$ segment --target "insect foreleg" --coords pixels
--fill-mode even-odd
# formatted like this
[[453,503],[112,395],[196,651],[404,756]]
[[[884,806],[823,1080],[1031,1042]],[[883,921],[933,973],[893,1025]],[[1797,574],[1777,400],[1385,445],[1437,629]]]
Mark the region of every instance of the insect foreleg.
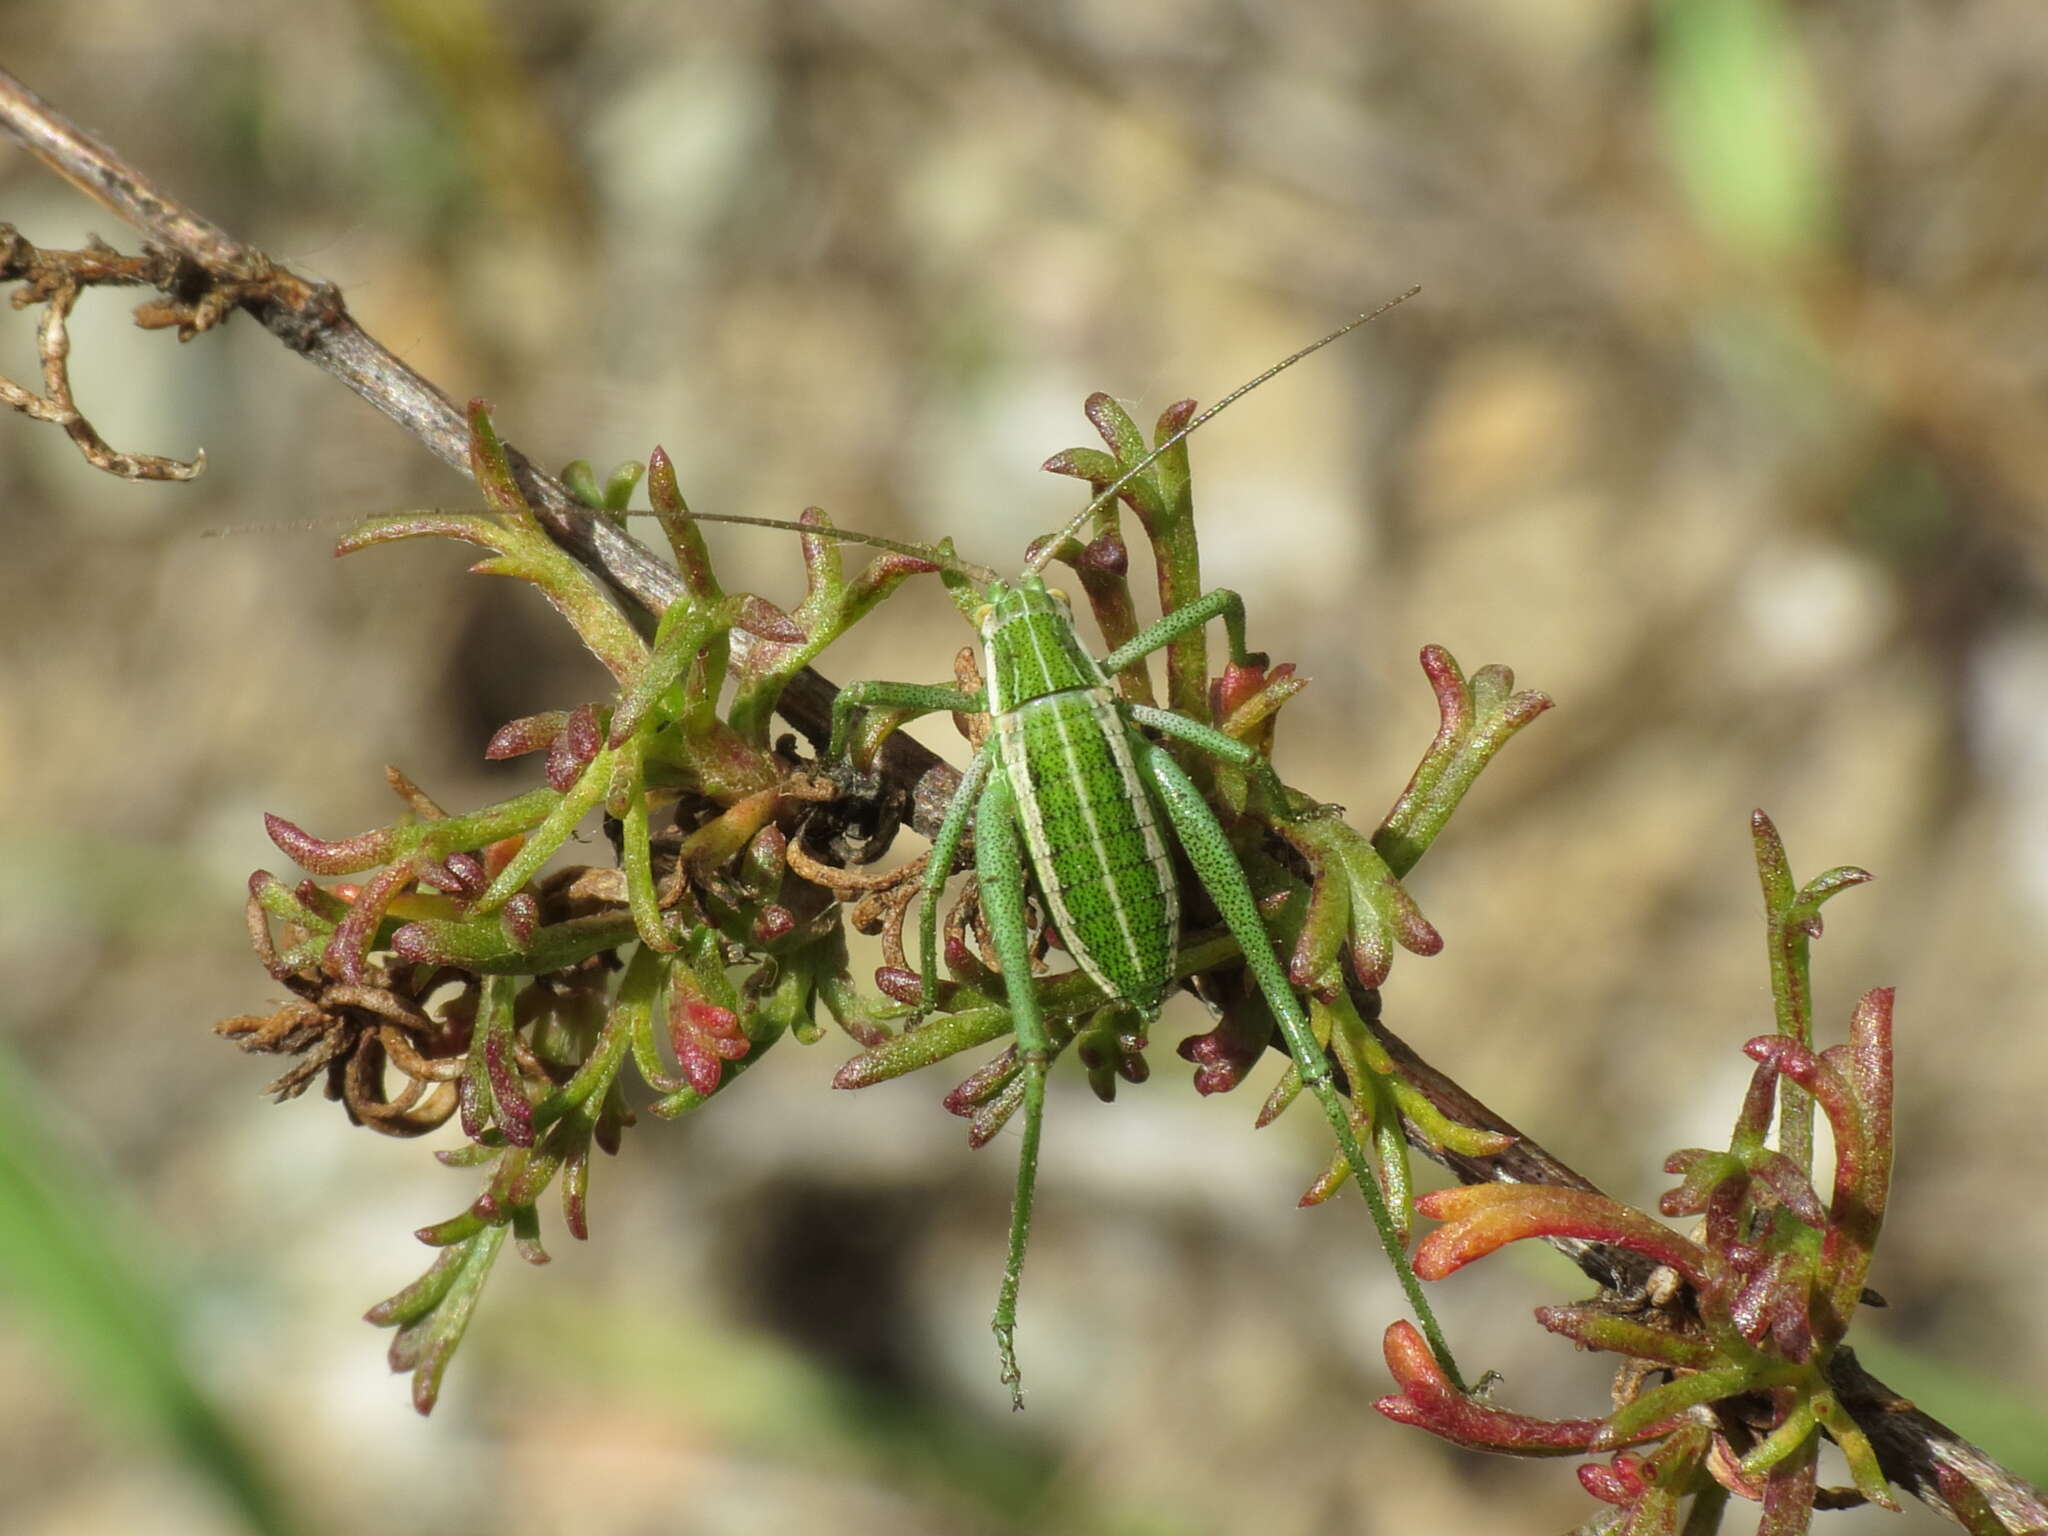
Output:
[[841,689],[833,701],[831,738],[827,756],[836,761],[844,756],[851,742],[853,720],[859,709],[873,707],[906,709],[920,713],[944,711],[979,713],[986,709],[985,690],[970,693],[952,686],[870,681],[853,683]]
[[1202,594],[1138,633],[1103,659],[1100,666],[1110,676],[1219,616],[1224,619],[1231,660],[1242,663],[1248,659],[1245,610],[1241,596],[1227,589],[1218,588]]
[[1454,1382],[1459,1380],[1454,1362],[1413,1271],[1365,1152],[1361,1148],[1323,1047],[1318,1044],[1281,967],[1235,853],[1214,816],[1192,781],[1164,747],[1136,738],[1132,743],[1140,771],[1157,795],[1195,871],[1239,945],[1246,964],[1278,1024],[1303,1083],[1317,1098],[1363,1195],[1384,1248],[1439,1364]]
[[992,736],[970,762],[932,844],[922,883],[919,914],[921,999],[918,1017],[937,1004],[937,966],[938,910],[942,892],[951,876],[966,825],[989,775],[998,750],[997,740]]
[[1030,1223],[1050,1045],[1034,991],[1024,907],[1025,864],[1014,797],[1005,777],[992,774],[976,809],[976,859],[982,907],[995,942],[1024,1078],[1023,1129],[1005,1269],[993,1322],[1003,1382],[1012,1388],[1013,1409],[1023,1406],[1014,1342],[1017,1300]]
[[1253,776],[1264,790],[1275,814],[1286,818],[1290,810],[1287,793],[1269,759],[1256,748],[1221,731],[1173,712],[1139,705],[1127,705],[1124,712],[1135,722],[1189,743],[1204,752],[1242,768]]

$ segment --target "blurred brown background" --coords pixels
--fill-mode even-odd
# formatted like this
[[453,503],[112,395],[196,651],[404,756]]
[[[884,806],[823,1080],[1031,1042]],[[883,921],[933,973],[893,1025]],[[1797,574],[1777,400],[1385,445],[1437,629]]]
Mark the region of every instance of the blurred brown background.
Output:
[[[1183,394],[1208,399],[1357,309],[1419,281],[1424,294],[1209,427],[1193,450],[1209,579],[1246,593],[1257,643],[1315,678],[1281,732],[1286,777],[1375,821],[1435,725],[1416,649],[1509,663],[1561,706],[1508,750],[1411,883],[1449,947],[1395,967],[1387,1017],[1426,1053],[1615,1194],[1651,1202],[1668,1149],[1723,1140],[1769,1000],[1746,815],[1771,809],[1803,874],[1853,861],[1881,878],[1832,906],[1816,969],[1824,1029],[1872,984],[1901,988],[1898,1192],[1858,1342],[1879,1372],[2037,1479],[2048,1478],[2042,1045],[2048,570],[2048,11],[2032,0],[1082,4],[455,0],[296,6],[113,3],[11,9],[7,65],[233,232],[343,289],[364,325],[545,462],[670,454],[699,509],[788,516],[815,501],[845,525],[958,543],[1000,567],[1078,502],[1036,463],[1091,436],[1079,403],[1100,387],[1149,417]],[[691,1124],[642,1126],[594,1179],[590,1245],[550,1232],[552,1267],[501,1266],[434,1419],[417,1421],[358,1313],[425,1263],[408,1230],[465,1204],[473,1182],[309,1099],[276,1109],[209,1023],[273,999],[240,934],[247,872],[287,867],[261,834],[265,809],[336,836],[388,819],[387,760],[458,805],[527,780],[478,761],[497,721],[594,695],[600,675],[531,592],[465,578],[455,546],[378,550],[336,565],[319,534],[199,541],[201,528],[469,500],[457,477],[245,320],[182,349],[97,294],[76,318],[80,401],[118,447],[211,458],[190,487],[131,487],[91,472],[52,430],[1,420],[0,931],[12,1173],[141,1273],[130,1315],[179,1353],[304,1531],[1547,1531],[1590,1512],[1565,1468],[1455,1456],[1371,1413],[1394,1294],[1356,1204],[1293,1210],[1323,1151],[1307,1120],[1251,1133],[1262,1086],[1197,1102],[1171,1046],[1203,1026],[1191,1004],[1156,1029],[1153,1083],[1104,1109],[1061,1074],[1022,1317],[1030,1412],[1009,1415],[987,1345],[1014,1142],[971,1157],[933,1079],[829,1093],[843,1041],[786,1050]],[[19,1303],[0,1315],[0,1525],[27,1533],[235,1529],[191,1403],[168,1412],[78,1315]],[[1562,1260],[1529,1251],[1438,1287],[1452,1334],[1518,1408],[1597,1413],[1607,1372],[1534,1328],[1527,1308],[1585,1290]],[[892,604],[830,659],[835,676],[942,677],[965,633],[935,586]],[[13,150],[0,153],[0,215],[46,246],[131,235]],[[796,556],[779,534],[719,535],[727,578],[790,599]],[[0,1277],[48,1272],[31,1202],[16,1217]],[[1826,1519],[1837,1531],[1946,1529],[1919,1507]],[[31,318],[0,327],[0,369],[29,376]]]

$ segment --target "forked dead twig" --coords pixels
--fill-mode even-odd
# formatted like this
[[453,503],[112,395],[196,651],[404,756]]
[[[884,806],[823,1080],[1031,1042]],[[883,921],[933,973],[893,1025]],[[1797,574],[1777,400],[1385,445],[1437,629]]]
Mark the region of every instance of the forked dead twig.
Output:
[[[154,455],[121,452],[112,448],[78,407],[70,378],[69,317],[85,288],[97,286],[169,286],[177,259],[157,250],[138,257],[125,256],[96,239],[82,250],[44,250],[35,246],[10,225],[0,224],[0,282],[22,282],[10,299],[16,310],[42,304],[36,347],[42,364],[42,394],[0,375],[0,400],[31,418],[62,427],[91,466],[121,478],[133,480],[185,481],[196,477],[206,466],[203,449],[189,461]],[[216,322],[224,308],[201,322],[174,319],[171,306],[154,300],[138,312],[138,324],[179,326],[187,336]]]

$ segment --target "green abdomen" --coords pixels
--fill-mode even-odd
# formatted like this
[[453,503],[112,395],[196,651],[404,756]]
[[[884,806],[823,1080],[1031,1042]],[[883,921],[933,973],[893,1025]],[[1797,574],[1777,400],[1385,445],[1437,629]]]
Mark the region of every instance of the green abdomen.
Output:
[[1155,1015],[1168,987],[1177,932],[1177,890],[1152,803],[1138,778],[1125,725],[1106,689],[1075,689],[1032,700],[996,717],[1003,770],[1013,791],[1038,886],[1064,944],[1099,987]]

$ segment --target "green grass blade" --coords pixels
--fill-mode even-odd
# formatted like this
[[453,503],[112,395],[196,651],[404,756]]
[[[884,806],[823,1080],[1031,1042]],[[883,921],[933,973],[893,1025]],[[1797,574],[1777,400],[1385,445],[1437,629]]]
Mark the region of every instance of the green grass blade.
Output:
[[44,1129],[32,1084],[12,1053],[0,1045],[0,1261],[0,1286],[30,1330],[42,1334],[93,1415],[123,1430],[138,1426],[168,1445],[193,1477],[209,1485],[255,1532],[283,1533],[295,1530],[269,1477],[187,1370],[176,1349],[172,1308],[132,1258],[136,1220],[89,1175],[66,1161]]

